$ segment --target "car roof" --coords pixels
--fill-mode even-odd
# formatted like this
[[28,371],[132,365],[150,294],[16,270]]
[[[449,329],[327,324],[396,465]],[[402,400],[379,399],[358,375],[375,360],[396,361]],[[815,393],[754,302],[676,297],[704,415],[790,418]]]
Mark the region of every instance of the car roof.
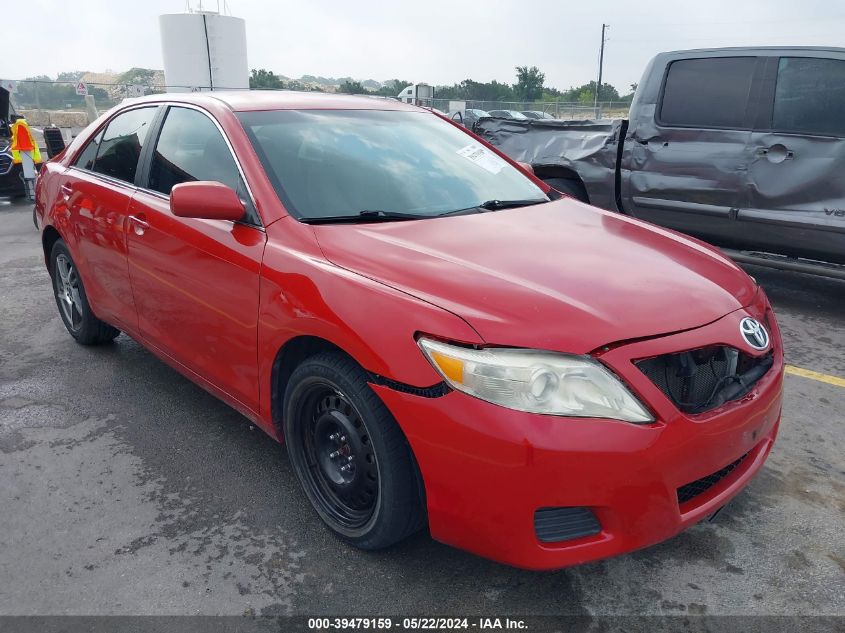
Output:
[[156,94],[129,100],[125,103],[136,103],[170,101],[198,105],[208,105],[212,102],[221,103],[235,111],[329,109],[385,110],[398,111],[419,111],[423,108],[391,99],[363,96],[354,96],[329,93],[276,90],[232,90],[224,91]]

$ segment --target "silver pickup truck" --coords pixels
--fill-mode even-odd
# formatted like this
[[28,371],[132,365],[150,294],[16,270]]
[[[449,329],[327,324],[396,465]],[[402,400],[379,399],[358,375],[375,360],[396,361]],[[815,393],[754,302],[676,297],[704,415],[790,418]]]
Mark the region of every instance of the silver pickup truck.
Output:
[[845,48],[772,48],[731,48],[670,52],[657,55],[649,64],[638,87],[627,120],[573,121],[482,119],[475,124],[475,132],[516,160],[532,164],[536,174],[558,189],[603,208],[621,212],[699,237],[722,248],[739,261],[845,278]]

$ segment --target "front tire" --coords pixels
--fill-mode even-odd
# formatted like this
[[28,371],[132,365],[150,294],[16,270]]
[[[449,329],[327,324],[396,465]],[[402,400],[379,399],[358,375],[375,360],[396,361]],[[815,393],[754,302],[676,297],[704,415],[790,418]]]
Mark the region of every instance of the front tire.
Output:
[[120,334],[119,330],[98,319],[90,308],[82,281],[75,263],[64,241],[59,238],[53,246],[50,259],[50,269],[57,306],[65,327],[78,343],[85,345],[95,345],[111,341]]
[[326,525],[342,539],[362,549],[373,550],[390,546],[419,530],[425,522],[424,504],[418,472],[408,443],[389,411],[368,385],[365,372],[350,357],[338,352],[326,352],[306,359],[291,375],[285,394],[284,433],[291,464],[312,505]]

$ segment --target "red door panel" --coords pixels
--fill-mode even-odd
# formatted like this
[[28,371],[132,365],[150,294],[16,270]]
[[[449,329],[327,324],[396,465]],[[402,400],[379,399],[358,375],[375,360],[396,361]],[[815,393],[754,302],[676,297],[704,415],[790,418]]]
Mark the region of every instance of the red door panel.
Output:
[[83,276],[86,292],[93,309],[99,318],[119,326],[133,330],[138,326],[128,272],[126,234],[128,208],[134,187],[104,178],[76,168],[71,168],[58,177],[61,181],[59,196],[69,212],[69,225],[73,226],[78,240],[74,254]]
[[259,295],[259,273],[266,237],[262,230],[238,223],[175,217],[170,212],[168,198],[140,190],[130,203],[129,252],[129,268],[141,335],[151,343],[253,411],[258,411],[257,326]]

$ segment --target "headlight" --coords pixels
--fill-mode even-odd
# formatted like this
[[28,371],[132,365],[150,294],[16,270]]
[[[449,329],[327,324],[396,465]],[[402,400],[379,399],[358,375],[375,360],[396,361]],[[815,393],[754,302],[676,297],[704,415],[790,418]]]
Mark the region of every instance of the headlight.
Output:
[[574,356],[538,350],[506,348],[471,349],[420,337],[418,344],[432,364],[452,388],[483,400],[519,411],[559,416],[611,418],[634,423],[650,423],[655,419],[647,410],[608,369],[594,359],[584,356]]

